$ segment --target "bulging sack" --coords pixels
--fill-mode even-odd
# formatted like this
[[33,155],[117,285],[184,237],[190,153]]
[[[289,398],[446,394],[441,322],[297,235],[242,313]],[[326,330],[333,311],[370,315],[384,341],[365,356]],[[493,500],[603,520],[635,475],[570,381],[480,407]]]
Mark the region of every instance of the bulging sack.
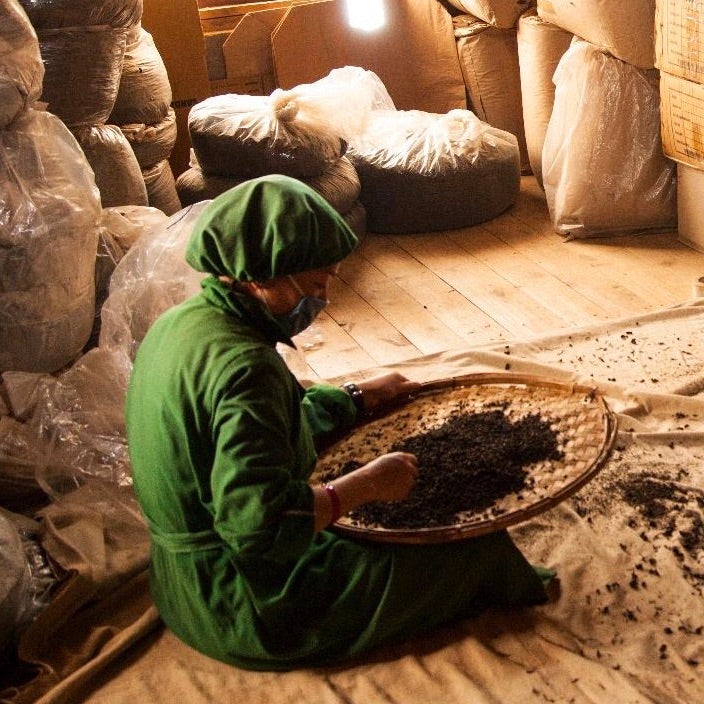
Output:
[[20,112],[29,108],[38,100],[42,90],[42,82],[44,75],[44,68],[35,31],[25,13],[16,0],[0,0],[0,15],[3,19],[0,23],[0,129],[5,128]]
[[568,239],[676,228],[676,165],[663,155],[660,131],[659,87],[657,72],[640,69],[617,59],[585,41],[575,39],[560,61],[554,77],[555,87],[554,108],[547,128],[542,157],[542,172],[545,192],[554,228]]
[[9,128],[0,131],[0,340],[0,372],[8,370],[39,372],[55,372],[76,356],[88,340],[94,317],[94,272],[101,207],[93,173],[71,133],[56,116],[41,111],[29,110],[18,117]]

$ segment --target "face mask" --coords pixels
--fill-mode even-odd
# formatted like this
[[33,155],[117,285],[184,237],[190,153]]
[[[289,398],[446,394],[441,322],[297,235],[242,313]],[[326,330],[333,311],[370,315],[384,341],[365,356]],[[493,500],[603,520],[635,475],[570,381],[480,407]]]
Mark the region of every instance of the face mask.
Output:
[[287,313],[273,316],[283,330],[289,337],[293,337],[309,327],[316,317],[328,304],[327,300],[306,295],[295,280],[290,275],[289,278],[297,290],[301,294],[301,298],[293,309]]

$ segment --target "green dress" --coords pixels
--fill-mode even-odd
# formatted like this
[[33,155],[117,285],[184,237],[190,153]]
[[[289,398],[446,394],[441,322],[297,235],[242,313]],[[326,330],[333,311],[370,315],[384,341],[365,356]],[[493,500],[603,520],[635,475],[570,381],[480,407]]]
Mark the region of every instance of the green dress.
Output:
[[167,312],[153,325],[138,350],[127,396],[126,418],[135,489],[152,534],[151,586],[155,603],[166,625],[185,642],[211,657],[249,669],[276,670],[321,665],[480,611],[488,606],[516,606],[544,601],[543,583],[504,531],[472,540],[436,545],[393,545],[351,540],[329,531],[314,532],[313,495],[307,481],[316,463],[315,438],[354,423],[355,408],[345,391],[322,383],[303,390],[275,349],[282,336],[275,322],[256,301],[209,277],[199,294]]

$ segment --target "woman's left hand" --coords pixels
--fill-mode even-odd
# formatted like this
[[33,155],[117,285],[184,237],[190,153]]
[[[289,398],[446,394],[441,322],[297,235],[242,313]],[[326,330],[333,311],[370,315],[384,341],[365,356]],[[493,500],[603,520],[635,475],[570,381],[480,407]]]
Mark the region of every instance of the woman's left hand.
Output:
[[421,387],[420,383],[411,381],[402,375],[396,372],[390,372],[359,383],[357,384],[364,394],[364,402],[366,411],[371,411],[378,407],[409,396]]

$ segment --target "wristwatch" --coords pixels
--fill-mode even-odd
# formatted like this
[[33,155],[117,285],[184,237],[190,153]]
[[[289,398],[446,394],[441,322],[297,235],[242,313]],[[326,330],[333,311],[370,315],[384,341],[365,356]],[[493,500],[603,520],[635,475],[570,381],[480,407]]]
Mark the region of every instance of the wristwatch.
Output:
[[359,415],[365,412],[364,394],[361,388],[354,383],[350,382],[346,382],[341,386],[348,394],[351,398]]

